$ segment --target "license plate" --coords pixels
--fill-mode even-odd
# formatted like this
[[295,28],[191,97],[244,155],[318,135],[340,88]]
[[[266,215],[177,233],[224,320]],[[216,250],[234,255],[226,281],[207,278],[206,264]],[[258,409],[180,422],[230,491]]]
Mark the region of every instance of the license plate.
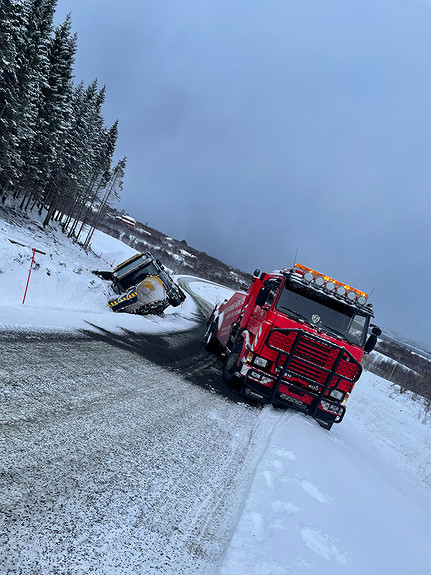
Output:
[[300,407],[302,407],[306,404],[304,402],[295,398],[282,393],[281,395],[280,393],[280,398],[291,403],[296,405]]

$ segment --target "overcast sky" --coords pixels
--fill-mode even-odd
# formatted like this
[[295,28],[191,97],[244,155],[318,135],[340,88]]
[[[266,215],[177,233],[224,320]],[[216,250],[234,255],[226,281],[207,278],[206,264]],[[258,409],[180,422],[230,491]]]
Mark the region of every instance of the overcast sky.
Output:
[[56,22],[72,12],[73,30],[79,34],[75,78],[90,83],[95,77],[108,88],[103,114],[108,125],[119,118],[118,157],[129,157],[121,207],[139,220],[243,270],[270,270],[292,265],[298,248],[298,261],[372,295],[377,323],[431,345],[431,224],[431,1],[410,0],[105,0],[59,0]]

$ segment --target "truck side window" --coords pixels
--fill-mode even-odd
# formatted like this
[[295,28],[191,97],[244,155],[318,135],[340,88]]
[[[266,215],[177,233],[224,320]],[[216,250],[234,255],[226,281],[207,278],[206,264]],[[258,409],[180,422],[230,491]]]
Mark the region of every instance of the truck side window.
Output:
[[348,329],[348,333],[355,338],[356,342],[360,342],[362,338],[364,332],[366,317],[361,315],[355,314],[352,318]]
[[281,280],[272,280],[274,281],[269,281],[267,287],[269,288],[269,292],[267,297],[266,300],[265,305],[271,306],[279,290],[281,284]]

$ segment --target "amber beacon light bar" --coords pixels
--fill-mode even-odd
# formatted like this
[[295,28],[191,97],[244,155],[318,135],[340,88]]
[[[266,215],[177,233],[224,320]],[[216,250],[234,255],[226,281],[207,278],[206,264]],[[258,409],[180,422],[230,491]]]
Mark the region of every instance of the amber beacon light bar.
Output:
[[302,276],[304,281],[308,283],[313,282],[317,287],[324,288],[329,292],[332,292],[339,296],[344,297],[351,302],[364,306],[368,299],[368,294],[336,280],[328,276],[322,274],[308,267],[298,263],[294,263],[294,271]]

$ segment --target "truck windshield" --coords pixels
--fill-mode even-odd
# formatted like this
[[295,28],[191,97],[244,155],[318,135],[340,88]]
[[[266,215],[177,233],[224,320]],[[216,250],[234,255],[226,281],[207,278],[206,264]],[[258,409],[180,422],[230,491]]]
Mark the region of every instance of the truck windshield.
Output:
[[118,287],[122,292],[135,285],[141,282],[142,280],[151,275],[157,275],[159,271],[151,259],[143,257],[129,263],[119,270],[117,272],[117,276],[116,283]]
[[316,328],[325,331],[330,335],[339,335],[350,343],[363,347],[368,328],[369,316],[335,298],[313,289],[287,280],[276,301],[275,308],[286,315],[291,315],[299,314],[311,325]]

